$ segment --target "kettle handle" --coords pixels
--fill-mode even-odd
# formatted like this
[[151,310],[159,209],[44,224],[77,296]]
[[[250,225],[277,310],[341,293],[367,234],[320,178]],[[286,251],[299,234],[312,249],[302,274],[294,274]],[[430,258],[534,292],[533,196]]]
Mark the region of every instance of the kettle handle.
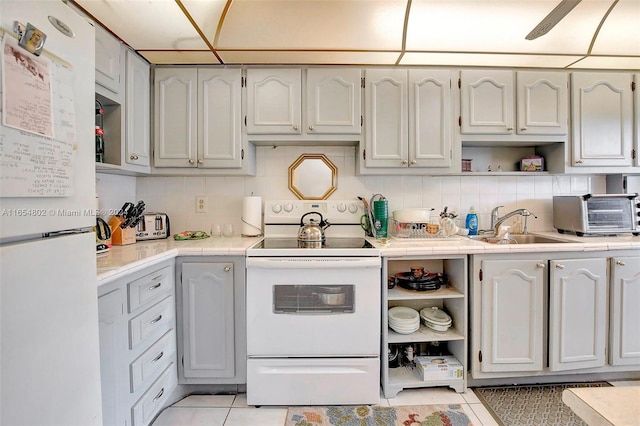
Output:
[[324,220],[322,215],[318,212],[313,211],[311,212],[306,213],[301,217],[300,222],[300,226],[304,226],[304,218],[309,215],[314,214],[318,215],[320,217],[320,221],[319,225],[322,226],[324,225]]

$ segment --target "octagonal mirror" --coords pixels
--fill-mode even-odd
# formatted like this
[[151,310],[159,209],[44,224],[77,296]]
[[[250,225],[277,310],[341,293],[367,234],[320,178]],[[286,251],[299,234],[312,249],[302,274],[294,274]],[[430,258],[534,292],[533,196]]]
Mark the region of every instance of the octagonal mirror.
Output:
[[337,188],[337,167],[323,154],[302,154],[289,168],[289,188],[299,199],[306,200],[323,200],[328,198]]

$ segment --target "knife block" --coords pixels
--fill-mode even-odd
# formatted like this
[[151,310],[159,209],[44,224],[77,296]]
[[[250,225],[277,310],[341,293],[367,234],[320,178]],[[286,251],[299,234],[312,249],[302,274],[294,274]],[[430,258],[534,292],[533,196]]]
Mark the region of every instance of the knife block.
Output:
[[120,226],[124,220],[124,218],[117,216],[112,216],[109,220],[108,224],[111,230],[111,239],[113,245],[125,245],[132,244],[136,242],[136,233],[135,228],[127,227],[123,229]]

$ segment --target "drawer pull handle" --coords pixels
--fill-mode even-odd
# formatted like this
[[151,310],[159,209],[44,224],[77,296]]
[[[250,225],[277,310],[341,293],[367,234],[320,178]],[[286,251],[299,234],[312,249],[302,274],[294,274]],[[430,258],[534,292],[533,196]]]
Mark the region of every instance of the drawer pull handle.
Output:
[[154,363],[161,359],[163,357],[164,353],[162,350],[157,357],[152,360],[152,363]]
[[162,388],[158,394],[154,397],[153,402],[154,402],[161,398],[164,393],[164,388]]
[[545,268],[545,264],[543,263],[538,263],[535,265],[539,268]]
[[162,285],[162,282],[161,282],[159,283],[158,283],[154,285],[149,287],[149,290],[154,290],[158,288]]
[[565,267],[565,266],[561,264],[557,264],[555,265],[556,269],[564,269]]
[[150,324],[154,324],[161,320],[162,319],[162,315],[159,315],[158,317],[151,321],[150,320]]
[[627,264],[623,261],[618,260],[617,262],[616,260],[616,265],[620,266],[624,266]]

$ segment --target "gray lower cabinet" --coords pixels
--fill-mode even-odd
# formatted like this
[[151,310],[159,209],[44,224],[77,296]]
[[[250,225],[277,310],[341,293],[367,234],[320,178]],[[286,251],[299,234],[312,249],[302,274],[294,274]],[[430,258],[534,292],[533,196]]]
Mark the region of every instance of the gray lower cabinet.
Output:
[[104,426],[117,425],[141,426],[149,425],[157,413],[170,402],[168,398],[177,385],[174,260],[168,260],[133,273],[123,278],[98,287],[98,299],[103,411],[103,422]]
[[245,289],[244,283],[245,269],[244,257],[225,257],[208,258],[179,258],[177,267],[178,283],[178,333],[179,383],[184,384],[242,384],[246,382],[246,344]]
[[606,255],[575,253],[536,253],[532,254],[510,254],[487,256],[471,256],[471,304],[472,308],[471,347],[472,376],[476,379],[551,374],[568,370],[596,369],[606,365],[607,330],[608,324],[607,299],[608,284]]
[[640,321],[640,256],[617,256],[612,258],[610,268],[611,272],[610,325],[610,364],[615,365],[640,365],[640,329],[638,325]]

